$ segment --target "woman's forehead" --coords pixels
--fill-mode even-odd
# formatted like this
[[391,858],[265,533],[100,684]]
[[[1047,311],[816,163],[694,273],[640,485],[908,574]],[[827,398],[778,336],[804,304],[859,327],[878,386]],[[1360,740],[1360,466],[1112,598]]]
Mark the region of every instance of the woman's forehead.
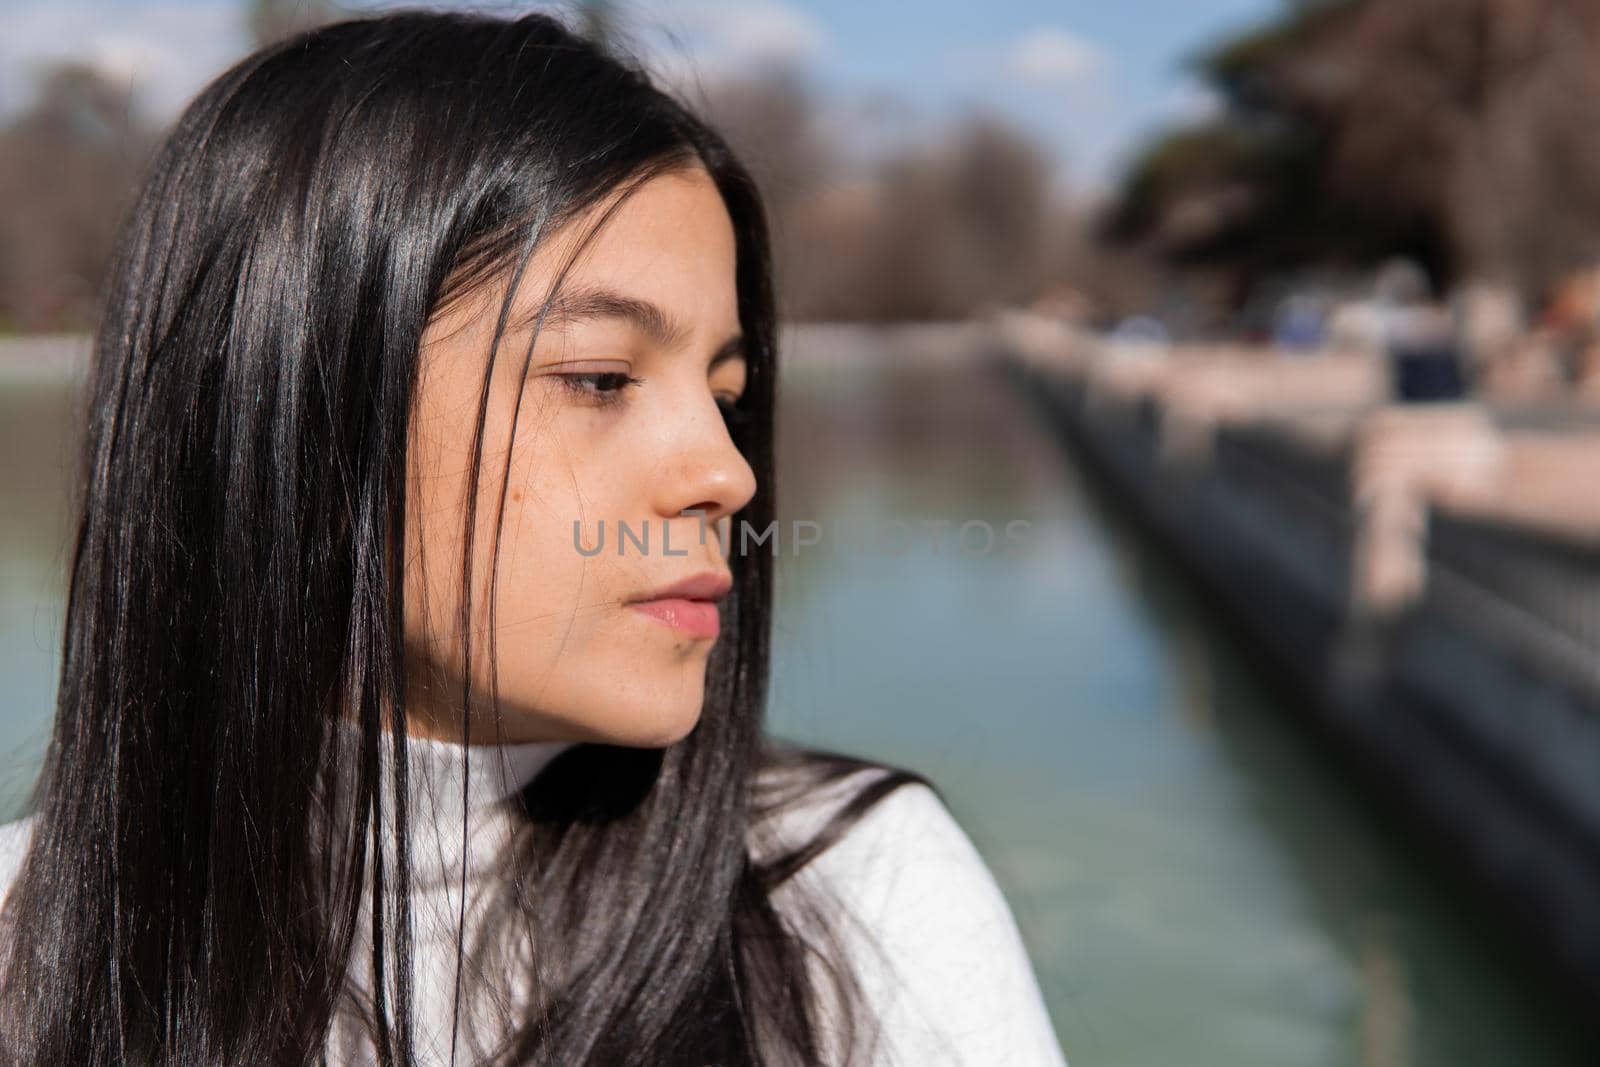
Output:
[[557,242],[537,252],[519,287],[512,309],[512,324],[527,326],[538,320],[542,329],[562,329],[602,318],[627,323],[664,348],[681,347],[700,329],[737,328],[736,242],[731,219],[711,178],[702,171],[665,173],[644,184],[597,222],[585,220],[584,240]]

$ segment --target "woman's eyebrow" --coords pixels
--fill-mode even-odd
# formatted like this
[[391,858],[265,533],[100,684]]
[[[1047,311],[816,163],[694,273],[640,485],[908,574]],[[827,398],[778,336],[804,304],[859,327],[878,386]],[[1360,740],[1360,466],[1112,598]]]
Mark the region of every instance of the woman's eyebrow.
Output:
[[[654,302],[600,286],[581,284],[564,289],[552,299],[541,328],[559,329],[582,321],[603,318],[621,319],[639,330],[655,344],[664,348],[676,348],[686,343],[691,331]],[[743,335],[736,332],[718,348],[710,363],[713,368],[726,360],[743,357]],[[519,324],[532,327],[539,319],[535,309]]]

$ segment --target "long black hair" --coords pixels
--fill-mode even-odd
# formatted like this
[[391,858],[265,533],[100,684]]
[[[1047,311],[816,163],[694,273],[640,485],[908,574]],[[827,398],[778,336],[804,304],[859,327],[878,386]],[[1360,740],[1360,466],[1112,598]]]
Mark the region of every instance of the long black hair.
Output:
[[[219,76],[185,110],[154,160],[121,234],[94,348],[55,728],[33,802],[36,825],[4,914],[0,1050],[8,1064],[303,1064],[321,1061],[354,964],[375,977],[366,1019],[381,1064],[412,1063],[408,872],[392,887],[362,862],[370,831],[393,825],[404,853],[407,830],[402,570],[408,437],[424,325],[480,283],[520,274],[539,240],[611,194],[678,167],[704,166],[720,191],[736,232],[738,306],[749,371],[733,433],[760,486],[740,518],[763,530],[772,519],[776,327],[767,223],[752,179],[717,133],[628,59],[608,53],[552,17],[403,10],[327,25],[258,51]],[[661,750],[579,743],[562,753],[522,793],[514,901],[537,938],[531,1006],[495,1061],[571,1065],[821,1063],[834,1033],[867,1033],[847,965],[810,895],[780,912],[773,894],[886,792],[919,774],[775,742],[764,735],[772,559],[735,552],[723,637],[710,656],[703,712],[689,736]],[[860,785],[813,841],[768,851],[757,846],[781,809],[846,778]],[[348,820],[327,818],[336,714],[359,722]],[[374,935],[367,961],[351,947],[367,901]],[[481,403],[468,501],[476,498],[484,428]],[[389,756],[397,769],[388,800],[378,770]],[[461,585],[470,605],[470,528]],[[488,375],[507,319],[501,308]]]

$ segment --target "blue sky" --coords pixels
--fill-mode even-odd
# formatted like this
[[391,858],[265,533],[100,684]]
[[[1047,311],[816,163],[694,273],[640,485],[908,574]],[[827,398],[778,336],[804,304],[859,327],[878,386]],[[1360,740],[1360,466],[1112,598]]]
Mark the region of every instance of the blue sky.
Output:
[[[875,143],[893,135],[919,137],[959,114],[981,109],[1007,116],[1036,136],[1063,165],[1064,182],[1081,190],[1105,187],[1139,140],[1161,124],[1203,113],[1211,102],[1182,69],[1182,59],[1203,45],[1280,10],[1284,0],[921,0],[917,4],[843,0],[623,0],[639,41],[669,76],[691,68],[703,78],[779,61],[801,65],[813,82],[855,137]],[[26,103],[30,72],[43,62],[68,56],[83,57],[136,86],[147,112],[167,118],[202,84],[246,48],[241,5],[230,0],[0,0],[0,115]],[[354,0],[351,9],[388,6],[373,0]],[[554,6],[496,3],[495,10]]]

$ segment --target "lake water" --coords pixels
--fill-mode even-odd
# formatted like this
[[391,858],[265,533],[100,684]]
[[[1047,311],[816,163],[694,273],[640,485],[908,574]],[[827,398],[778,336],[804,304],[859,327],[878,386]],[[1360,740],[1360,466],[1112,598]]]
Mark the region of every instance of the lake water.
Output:
[[[935,780],[1009,896],[1072,1067],[1444,1067],[1596,1064],[1600,1058],[1494,934],[1490,917],[1424,864],[1297,728],[1283,701],[1164,557],[1118,520],[1015,396],[971,359],[973,340],[953,330],[859,331],[811,327],[788,336],[780,431],[782,513],[819,543],[785,553],[779,566],[772,723],[784,735],[909,766]],[[60,383],[0,377],[0,710],[0,816],[14,815],[31,780],[54,697],[64,543],[63,471],[70,468],[75,398]],[[1030,524],[1009,544],[1003,530],[1014,519]],[[982,552],[985,526],[998,542]]]

